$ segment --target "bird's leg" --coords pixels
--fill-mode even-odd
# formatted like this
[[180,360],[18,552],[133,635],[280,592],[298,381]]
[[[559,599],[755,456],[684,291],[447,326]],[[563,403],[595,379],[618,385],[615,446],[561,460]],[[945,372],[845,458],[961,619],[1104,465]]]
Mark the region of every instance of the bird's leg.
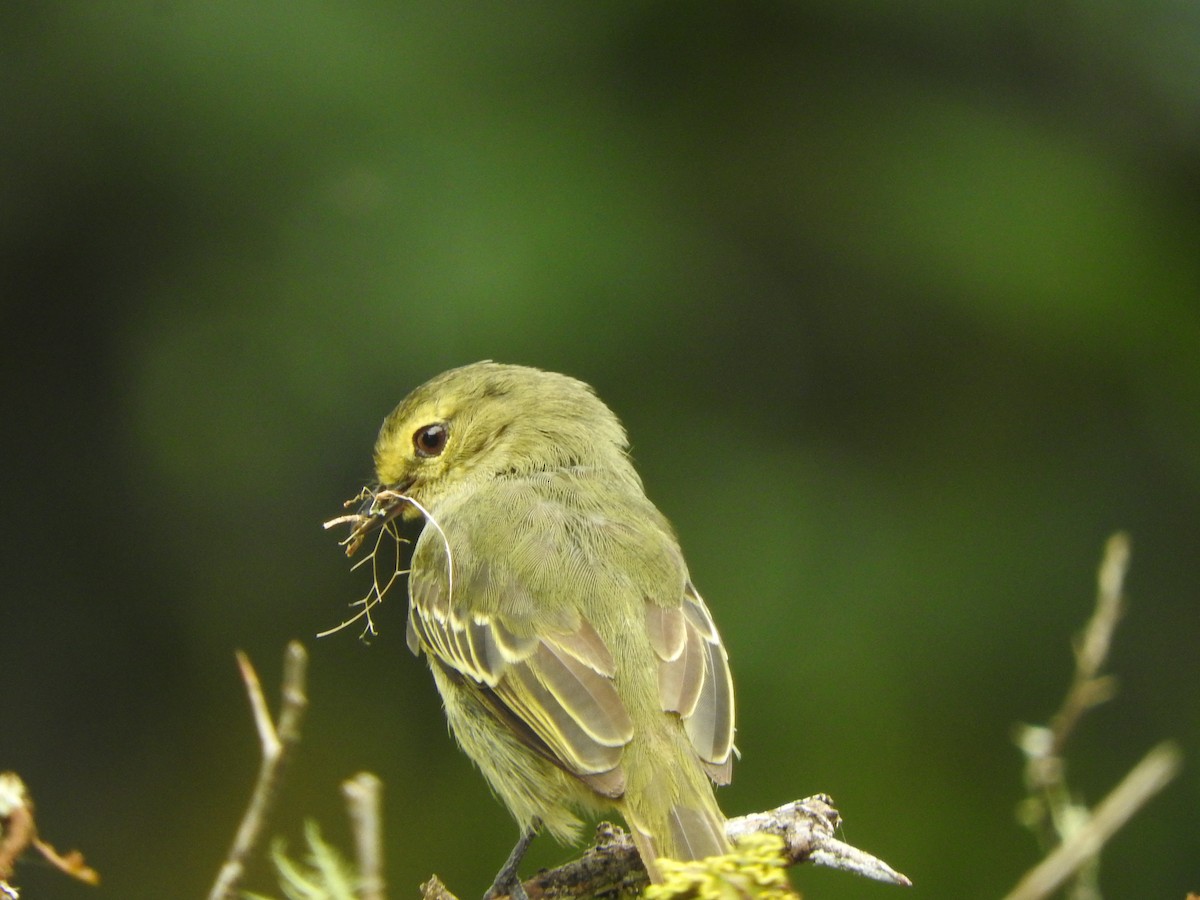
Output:
[[519,866],[541,824],[537,818],[528,828],[523,829],[517,842],[506,861],[495,877],[493,883],[484,896],[483,900],[494,900],[498,897],[507,896],[514,900],[529,900],[522,885],[518,872]]

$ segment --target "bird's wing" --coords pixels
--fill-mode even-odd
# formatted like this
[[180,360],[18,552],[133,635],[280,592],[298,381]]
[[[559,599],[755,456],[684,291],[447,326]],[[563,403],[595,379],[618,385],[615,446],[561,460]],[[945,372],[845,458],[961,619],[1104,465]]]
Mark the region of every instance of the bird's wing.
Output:
[[734,699],[727,655],[713,621],[701,597],[689,580],[679,605],[661,606],[650,602],[646,604],[647,628],[651,643],[659,660],[659,696],[663,710],[679,714],[697,755],[715,784],[727,784],[731,779],[734,731]]
[[623,748],[633,737],[633,724],[614,686],[615,665],[611,652],[589,622],[572,609],[534,627],[532,619],[471,610],[451,594],[469,598],[490,577],[485,568],[452,583],[446,576],[445,552],[434,544],[421,566],[410,575],[409,647],[417,654],[423,648],[435,662],[472,687],[492,710],[530,748],[607,796],[618,797],[624,793],[624,774],[619,766]]

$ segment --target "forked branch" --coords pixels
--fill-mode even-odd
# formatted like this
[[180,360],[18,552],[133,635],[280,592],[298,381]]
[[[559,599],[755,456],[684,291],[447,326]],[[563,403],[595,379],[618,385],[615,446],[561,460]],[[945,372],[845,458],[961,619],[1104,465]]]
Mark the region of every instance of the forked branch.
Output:
[[236,897],[248,863],[261,841],[285,765],[292,749],[298,743],[301,723],[307,705],[306,686],[307,652],[298,641],[288,643],[284,658],[281,707],[277,725],[272,719],[257,674],[247,656],[239,650],[236,655],[255,720],[261,744],[261,761],[258,776],[249,802],[228,855],[208,896],[208,900],[232,900]]

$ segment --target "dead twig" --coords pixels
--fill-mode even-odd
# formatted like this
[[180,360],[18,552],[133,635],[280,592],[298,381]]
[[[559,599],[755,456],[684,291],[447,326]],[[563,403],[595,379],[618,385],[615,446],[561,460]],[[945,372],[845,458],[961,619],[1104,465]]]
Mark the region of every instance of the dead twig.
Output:
[[229,853],[208,896],[208,900],[233,900],[244,876],[247,864],[262,838],[270,810],[280,783],[282,772],[292,749],[298,743],[301,723],[307,705],[306,686],[307,652],[298,641],[288,643],[284,658],[281,704],[278,725],[272,720],[257,674],[246,655],[239,650],[236,655],[260,737],[262,757],[258,777]]
[[355,842],[359,877],[358,896],[361,900],[385,900],[386,894],[383,864],[383,850],[380,805],[382,782],[374,774],[363,772],[344,782],[342,788],[346,800]]
[[[364,596],[352,603],[350,607],[358,607],[357,612],[337,625],[318,633],[317,637],[324,637],[337,632],[360,620],[366,620],[360,636],[364,640],[377,634],[372,613],[373,608],[382,602],[394,583],[408,571],[402,568],[402,545],[409,542],[400,535],[395,519],[404,509],[406,497],[393,491],[364,487],[356,496],[344,502],[343,508],[356,507],[356,512],[332,518],[322,524],[325,530],[344,524],[352,526],[349,536],[339,542],[348,557],[353,557],[372,530],[376,532],[374,544],[368,554],[352,566],[354,570],[369,565],[372,575],[371,585]],[[384,571],[380,554],[385,537],[391,537],[394,551],[391,571]]]
[[1111,698],[1115,692],[1115,683],[1112,677],[1100,675],[1111,645],[1116,626],[1124,612],[1123,586],[1130,559],[1130,543],[1127,534],[1117,533],[1108,540],[1103,558],[1097,574],[1097,596],[1095,610],[1074,649],[1076,662],[1075,674],[1062,706],[1049,723],[1052,736],[1050,754],[1061,754],[1070,735],[1084,713]]
[[1182,753],[1174,743],[1167,741],[1153,748],[1125,777],[1095,809],[1083,825],[1072,833],[1035,867],[1027,872],[1004,900],[1039,900],[1052,894],[1077,872],[1082,865],[1096,856],[1107,841],[1152,797],[1166,786],[1178,773],[1182,764]]
[[830,796],[821,794],[790,803],[767,812],[750,814],[730,820],[725,831],[733,842],[747,834],[764,832],[775,834],[783,838],[789,864],[809,862],[815,865],[849,872],[881,882],[911,887],[911,881],[879,859],[836,838],[835,834],[841,825],[841,819]]
[[1029,794],[1019,810],[1019,818],[1040,837],[1045,847],[1054,847],[1042,861],[1026,873],[1005,900],[1040,900],[1060,887],[1073,877],[1072,899],[1099,898],[1098,861],[1101,848],[1130,817],[1177,775],[1183,758],[1178,746],[1168,741],[1154,747],[1093,811],[1074,798],[1066,782],[1065,746],[1084,713],[1115,695],[1115,678],[1102,673],[1117,623],[1124,612],[1123,584],[1130,562],[1130,541],[1123,532],[1109,538],[1097,576],[1097,597],[1094,611],[1074,648],[1075,672],[1061,707],[1046,726],[1019,725],[1014,737],[1026,758],[1025,779]]
[[18,889],[9,882],[18,859],[31,847],[39,852],[44,859],[62,872],[84,883],[95,885],[99,883],[99,874],[87,865],[82,854],[75,849],[61,854],[50,844],[39,837],[34,815],[33,802],[23,781],[15,772],[1,772],[0,777],[0,895],[10,899],[19,897]]

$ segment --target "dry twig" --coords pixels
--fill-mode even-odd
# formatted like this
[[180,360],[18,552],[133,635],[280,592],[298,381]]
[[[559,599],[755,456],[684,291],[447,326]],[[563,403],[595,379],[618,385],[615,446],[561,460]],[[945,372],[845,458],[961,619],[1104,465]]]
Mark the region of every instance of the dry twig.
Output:
[[[369,553],[352,566],[352,570],[369,565],[372,575],[372,583],[365,595],[350,605],[359,609],[349,618],[317,635],[323,637],[333,634],[362,619],[366,623],[360,636],[365,639],[377,634],[372,615],[373,608],[383,600],[395,582],[408,571],[402,568],[402,545],[408,542],[400,535],[395,519],[409,501],[405,496],[389,490],[364,487],[356,496],[344,502],[344,508],[357,507],[355,512],[330,519],[322,524],[325,530],[344,524],[351,525],[351,533],[339,542],[348,557],[353,557],[371,531],[377,531],[374,543]],[[383,573],[380,552],[385,536],[392,538],[394,554],[390,571]]]
[[383,853],[380,805],[382,782],[374,774],[363,772],[344,782],[342,787],[355,840],[359,879],[358,895],[361,900],[385,900],[386,895],[383,864]]
[[1062,705],[1047,726],[1019,726],[1015,741],[1026,757],[1025,778],[1029,794],[1021,807],[1020,818],[1053,850],[1019,882],[1005,900],[1038,900],[1049,895],[1074,876],[1073,899],[1098,898],[1098,859],[1101,848],[1126,821],[1177,774],[1183,756],[1176,745],[1168,741],[1152,749],[1093,812],[1073,798],[1066,782],[1065,745],[1084,713],[1114,696],[1115,678],[1101,673],[1116,626],[1124,611],[1123,585],[1130,561],[1130,542],[1123,532],[1110,537],[1097,576],[1096,608],[1075,647],[1075,673]]
[[287,758],[299,739],[300,725],[307,705],[306,686],[307,653],[298,641],[288,643],[284,658],[281,707],[277,726],[272,720],[257,674],[246,655],[239,651],[236,655],[260,737],[262,756],[259,773],[249,802],[228,855],[208,896],[208,900],[231,900],[236,896],[248,862],[261,840]]
[[1096,856],[1107,841],[1153,796],[1174,778],[1181,766],[1182,754],[1175,744],[1168,741],[1153,748],[1125,777],[1097,807],[1083,825],[1068,836],[1041,862],[1026,873],[1004,900],[1039,900],[1052,894],[1077,872],[1082,865]]
[[62,872],[84,883],[95,885],[99,883],[99,874],[87,865],[82,854],[75,849],[61,854],[50,844],[39,837],[35,820],[33,802],[23,781],[15,772],[1,772],[0,777],[0,895],[9,898],[18,898],[19,892],[8,880],[12,875],[16,861],[31,847],[39,852],[44,859]]

